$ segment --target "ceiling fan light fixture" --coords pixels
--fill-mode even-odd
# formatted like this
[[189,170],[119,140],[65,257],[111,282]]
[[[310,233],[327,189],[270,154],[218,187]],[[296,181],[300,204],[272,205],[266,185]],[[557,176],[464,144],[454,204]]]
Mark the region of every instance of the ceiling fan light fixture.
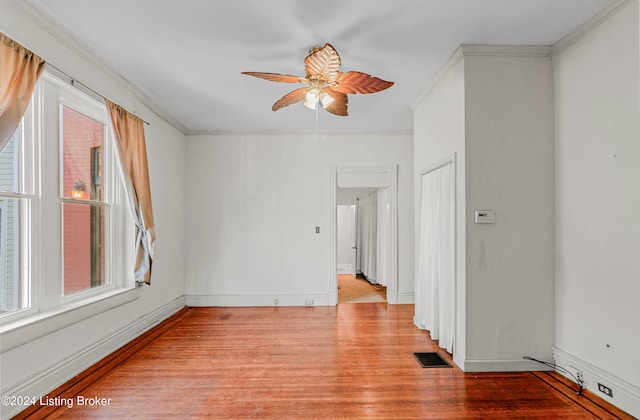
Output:
[[310,109],[314,110],[316,109],[316,105],[319,101],[321,96],[319,90],[315,88],[313,88],[308,91],[305,96],[305,100],[304,105]]
[[319,96],[320,97],[320,101],[324,109],[325,108],[326,109],[332,102],[333,104],[334,99],[329,95],[326,92],[322,91]]

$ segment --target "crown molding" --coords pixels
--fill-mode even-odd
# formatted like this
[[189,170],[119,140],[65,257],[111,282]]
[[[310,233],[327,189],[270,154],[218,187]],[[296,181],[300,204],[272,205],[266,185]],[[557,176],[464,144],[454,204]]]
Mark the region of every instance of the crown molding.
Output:
[[453,53],[446,64],[440,72],[429,85],[414,102],[410,108],[415,111],[417,108],[432,91],[458,64],[465,56],[517,57],[547,57],[553,55],[553,47],[549,45],[498,45],[476,44],[461,44]]
[[[74,53],[89,64],[98,68],[110,79],[126,91],[132,95],[134,99],[143,105],[160,118],[175,128],[186,136],[188,129],[176,119],[161,109],[147,96],[138,88],[133,85],[124,77],[118,73],[104,61],[99,58],[95,52],[91,51],[90,47],[81,43],[71,36],[59,26],[55,23],[54,19],[48,17],[34,8],[28,1],[20,0],[8,0],[12,5],[29,20],[49,34],[53,39]],[[33,51],[70,77],[74,77],[74,72],[69,70],[66,63],[56,61],[56,57],[50,57],[43,55],[38,51]],[[76,79],[82,83],[82,78]],[[113,102],[118,102],[115,98]]]
[[518,57],[543,57],[550,56],[553,51],[551,45],[496,45],[474,44],[462,44],[460,48],[464,56],[495,56]]
[[431,83],[429,84],[412,104],[410,107],[411,110],[415,111],[418,107],[430,94],[435,87],[440,84],[441,81],[446,78],[449,73],[457,66],[459,62],[463,59],[464,55],[462,47],[460,45],[453,53],[441,71],[437,75]]
[[562,38],[553,45],[553,53],[556,54],[560,53],[568,48],[576,42],[585,36],[601,24],[606,21],[633,2],[635,0],[615,0],[597,14],[583,23],[574,30]]
[[354,136],[373,135],[378,136],[382,135],[391,136],[399,135],[404,136],[413,136],[413,130],[365,131],[329,131],[301,130],[297,131],[277,130],[234,131],[230,130],[187,130],[186,136],[241,136],[264,135],[291,136],[308,136],[315,137],[338,136]]

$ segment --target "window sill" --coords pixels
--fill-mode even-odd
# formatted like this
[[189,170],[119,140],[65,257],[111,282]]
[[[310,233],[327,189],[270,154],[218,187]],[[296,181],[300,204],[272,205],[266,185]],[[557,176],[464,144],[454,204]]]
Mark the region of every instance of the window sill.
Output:
[[68,304],[54,310],[36,314],[7,324],[0,327],[0,352],[5,352],[72,325],[79,322],[137,299],[141,294],[140,288],[130,288],[128,289],[120,289],[83,300]]

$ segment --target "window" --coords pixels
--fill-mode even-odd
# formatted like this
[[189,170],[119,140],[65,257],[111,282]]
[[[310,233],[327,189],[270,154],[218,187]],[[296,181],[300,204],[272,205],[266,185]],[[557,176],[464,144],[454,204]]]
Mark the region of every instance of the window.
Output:
[[64,295],[68,295],[84,290],[105,285],[105,250],[107,241],[105,227],[105,220],[108,216],[109,205],[103,192],[102,174],[104,169],[103,149],[106,130],[106,125],[64,105],[60,105],[62,154],[61,177],[63,181],[61,197],[63,209],[63,237]]
[[133,223],[128,210],[105,105],[50,74],[44,72],[37,85],[32,102],[20,126],[9,143],[0,153],[0,314],[3,320],[26,317],[32,314],[48,312],[96,299],[133,286]]
[[28,242],[28,236],[30,221],[30,209],[33,196],[26,188],[25,175],[19,170],[31,167],[23,152],[28,142],[22,140],[23,129],[22,124],[16,131],[10,141],[0,153],[0,314],[7,313],[29,307],[29,276],[22,273],[21,269],[26,263],[25,249],[20,244]]

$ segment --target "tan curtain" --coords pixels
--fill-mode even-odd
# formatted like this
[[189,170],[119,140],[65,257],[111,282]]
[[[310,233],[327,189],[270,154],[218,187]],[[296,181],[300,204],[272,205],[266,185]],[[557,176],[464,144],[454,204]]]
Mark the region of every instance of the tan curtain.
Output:
[[144,121],[132,114],[113,102],[106,100],[115,134],[117,144],[124,175],[127,184],[127,191],[136,223],[137,233],[136,238],[136,251],[135,280],[150,284],[155,242],[155,234],[149,178],[144,130]]
[[0,151],[6,145],[15,131],[30,102],[36,82],[44,70],[45,61],[40,57],[0,32]]

